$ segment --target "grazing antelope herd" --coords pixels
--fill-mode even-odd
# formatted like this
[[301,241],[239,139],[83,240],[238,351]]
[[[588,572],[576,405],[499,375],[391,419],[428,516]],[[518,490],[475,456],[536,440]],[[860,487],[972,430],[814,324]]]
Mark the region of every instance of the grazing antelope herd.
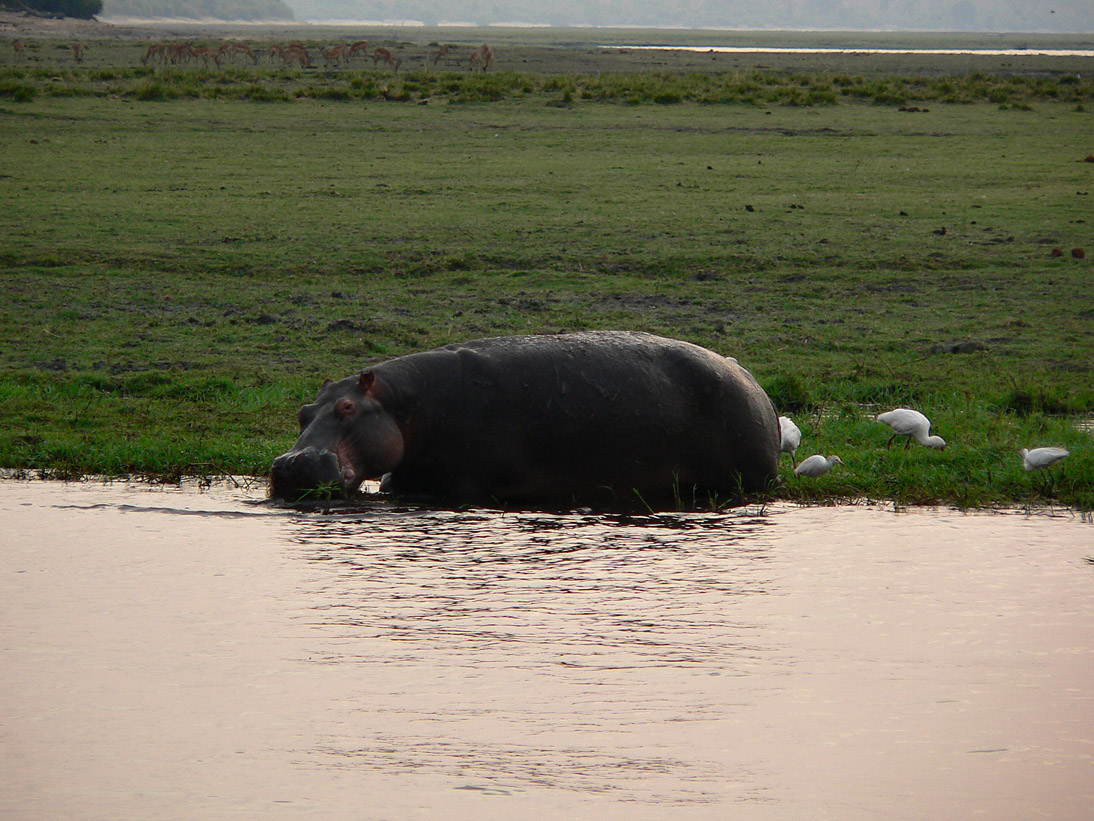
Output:
[[[314,67],[313,50],[322,60],[325,69],[351,68],[358,59],[372,60],[374,71],[386,67],[394,73],[406,62],[417,63],[426,68],[442,66],[450,69],[458,65],[466,65],[468,71],[488,71],[494,64],[495,55],[492,48],[485,44],[461,58],[456,51],[459,47],[448,44],[430,43],[426,52],[412,53],[405,49],[396,51],[384,46],[371,47],[367,40],[358,40],[351,43],[312,46],[312,51],[301,42],[264,44],[262,52],[270,65],[292,66],[297,64],[301,69]],[[240,40],[229,40],[217,45],[200,44],[187,41],[150,43],[139,61],[144,65],[179,66],[200,63],[205,67],[223,68],[241,58],[244,63],[259,64],[260,52]],[[16,62],[25,59],[37,60],[23,39],[10,40]],[[77,41],[71,45],[72,58],[77,63],[84,63],[86,45]]]
[[[456,45],[431,43],[427,53],[410,55],[382,46],[371,47],[367,40],[358,40],[351,43],[340,43],[308,47],[299,41],[287,44],[271,43],[262,50],[269,65],[315,67],[314,54],[322,58],[324,69],[351,68],[359,59],[372,60],[374,70],[384,66],[397,73],[407,59],[425,66],[449,66],[466,64],[468,71],[488,71],[494,64],[495,54],[492,48],[485,44],[469,53],[466,58],[461,58],[455,53]],[[148,46],[141,60],[141,64],[184,65],[202,60],[205,66],[215,65],[218,69],[234,62],[237,55],[257,66],[260,54],[242,41],[230,40],[218,46],[204,46],[189,42],[153,43]],[[72,51],[77,62],[83,62],[83,45],[75,44]],[[22,54],[25,47],[23,41],[13,41],[17,56]]]

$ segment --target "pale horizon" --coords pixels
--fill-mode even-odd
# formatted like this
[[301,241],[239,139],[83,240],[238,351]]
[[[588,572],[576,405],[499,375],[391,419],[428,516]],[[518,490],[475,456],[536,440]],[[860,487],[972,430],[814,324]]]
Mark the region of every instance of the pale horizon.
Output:
[[1094,31],[1094,11],[1089,0],[960,0],[941,6],[910,0],[844,0],[836,5],[827,0],[773,0],[761,5],[748,0],[607,0],[557,0],[549,5],[529,0],[497,0],[488,4],[477,0],[284,0],[298,20],[324,22],[333,20],[403,22],[437,25],[442,21],[468,23],[478,26],[628,28],[749,31],[762,30],[841,31],[952,31],[1081,33]]
[[[562,0],[547,5],[534,0],[497,0],[488,4],[477,0],[164,0],[162,5],[141,0],[104,0],[103,20],[184,20],[195,22],[287,22],[290,13],[298,24],[419,27],[474,27],[632,29],[720,31],[891,32],[1094,35],[1094,6],[1090,0],[958,0],[939,7],[916,0],[844,0],[834,5],[827,0],[769,0],[764,4],[738,0]],[[163,8],[163,16],[148,15],[148,8]]]

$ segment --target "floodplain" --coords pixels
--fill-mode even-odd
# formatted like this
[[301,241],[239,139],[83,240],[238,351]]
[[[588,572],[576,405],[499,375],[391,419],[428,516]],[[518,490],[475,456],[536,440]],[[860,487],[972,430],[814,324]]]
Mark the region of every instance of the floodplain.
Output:
[[[168,32],[204,44],[242,36],[257,58],[223,65],[141,63],[156,35],[87,41],[79,65],[65,40],[31,40],[24,57],[0,54],[0,270],[7,298],[0,303],[0,465],[51,476],[260,474],[295,439],[295,412],[327,377],[339,378],[379,359],[477,336],[615,328],[646,330],[693,341],[739,359],[806,433],[800,453],[837,453],[847,465],[816,482],[785,475],[784,498],[828,501],[865,498],[974,507],[1046,503],[1093,509],[1094,328],[1090,292],[1093,85],[1090,57],[717,54],[601,48],[629,41],[601,31],[594,42],[509,31],[467,32],[436,65],[428,58],[450,33],[190,29]],[[303,36],[310,48],[366,37],[400,57],[398,70],[371,60],[340,66],[289,67],[272,62],[262,46]],[[872,415],[900,404],[921,408],[951,445],[944,452],[884,447],[889,433]],[[1025,473],[1017,450],[1042,445],[1066,446],[1073,455],[1049,476]],[[465,60],[481,35],[493,38],[496,61],[487,72],[469,72]]]

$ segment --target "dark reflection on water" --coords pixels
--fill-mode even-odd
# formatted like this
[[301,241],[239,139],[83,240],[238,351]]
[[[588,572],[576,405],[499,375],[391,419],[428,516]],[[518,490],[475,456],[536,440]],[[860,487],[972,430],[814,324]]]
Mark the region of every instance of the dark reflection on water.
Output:
[[337,572],[322,592],[321,623],[342,628],[342,637],[385,637],[427,650],[444,650],[465,654],[454,659],[457,664],[482,665],[484,660],[504,663],[519,651],[522,665],[604,668],[703,665],[724,669],[729,662],[754,654],[752,625],[734,620],[734,604],[739,598],[764,594],[770,584],[767,546],[757,536],[769,522],[758,513],[622,516],[406,510],[299,517],[293,538],[308,561],[331,564]]
[[[512,796],[549,790],[560,790],[592,797],[603,797],[627,805],[701,805],[721,803],[725,797],[704,789],[704,785],[726,781],[726,773],[715,763],[652,755],[622,755],[613,751],[573,747],[547,751],[540,745],[485,743],[472,746],[458,740],[425,737],[408,742],[405,738],[391,737],[374,745],[345,750],[334,748],[326,750],[337,767],[356,772],[364,768],[405,775],[423,772],[449,773],[462,781],[450,789],[471,791],[487,795]],[[554,817],[544,807],[533,817]]]
[[211,519],[245,519],[266,514],[245,510],[219,510],[187,509],[179,507],[110,503],[76,505],[68,504],[56,504],[51,506],[56,510],[97,511],[115,511],[122,514],[139,513],[173,516],[190,516]]

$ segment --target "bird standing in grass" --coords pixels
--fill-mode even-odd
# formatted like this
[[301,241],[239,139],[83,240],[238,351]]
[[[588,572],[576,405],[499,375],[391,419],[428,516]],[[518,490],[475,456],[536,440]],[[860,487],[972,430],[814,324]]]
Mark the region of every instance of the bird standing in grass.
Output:
[[796,476],[804,476],[814,478],[822,476],[826,474],[837,464],[842,465],[844,464],[838,456],[833,455],[826,457],[820,454],[816,454],[805,459],[796,467],[794,472]]
[[877,421],[889,426],[894,432],[888,441],[886,447],[890,447],[893,440],[898,436],[906,436],[905,450],[909,447],[911,439],[915,438],[920,444],[941,450],[946,447],[946,442],[942,437],[929,434],[931,424],[928,418],[920,412],[905,408],[898,408],[876,416]]
[[1030,450],[1024,448],[1020,450],[1025,470],[1030,471],[1047,468],[1066,458],[1070,455],[1069,451],[1063,448],[1055,447],[1043,447]]
[[[1045,470],[1066,458],[1071,454],[1066,449],[1058,447],[1042,447],[1033,449],[1021,449],[1020,454],[1023,460],[1023,464],[1026,471]],[[1049,485],[1054,483],[1050,472],[1044,482],[1044,489],[1048,489]]]
[[781,415],[778,419],[781,439],[780,448],[780,453],[790,453],[792,460],[792,464],[795,464],[795,453],[801,441],[801,431],[793,421],[789,418]]

